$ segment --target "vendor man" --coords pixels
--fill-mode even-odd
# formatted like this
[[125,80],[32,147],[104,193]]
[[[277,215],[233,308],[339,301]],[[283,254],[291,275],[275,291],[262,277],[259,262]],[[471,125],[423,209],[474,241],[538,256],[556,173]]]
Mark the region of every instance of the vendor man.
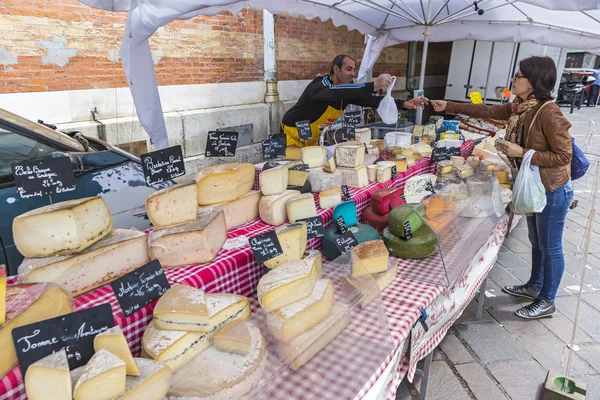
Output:
[[[381,74],[372,82],[354,84],[353,81],[356,77],[355,61],[348,55],[340,54],[333,59],[329,75],[315,78],[307,87],[296,104],[284,114],[282,121],[282,127],[287,139],[287,146],[296,146],[317,145],[320,133],[319,125],[336,121],[341,115],[348,104],[376,108],[384,97],[378,94],[380,90],[385,91],[392,82],[392,77],[388,74]],[[312,139],[305,141],[299,139],[295,123],[304,120],[309,120],[312,132]],[[425,97],[412,99],[408,101],[395,100],[398,108],[414,109],[428,103]]]

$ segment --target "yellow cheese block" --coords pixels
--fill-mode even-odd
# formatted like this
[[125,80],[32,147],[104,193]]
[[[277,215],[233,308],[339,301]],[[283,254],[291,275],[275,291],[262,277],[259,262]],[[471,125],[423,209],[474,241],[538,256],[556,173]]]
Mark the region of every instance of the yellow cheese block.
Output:
[[390,159],[386,161],[389,161],[394,162],[396,165],[397,173],[403,173],[407,171],[408,167],[409,167],[408,162],[405,158],[401,159]]
[[305,193],[300,195],[293,197],[288,200],[286,204],[286,210],[288,219],[290,223],[294,223],[299,220],[303,219],[317,216],[317,213],[313,193]]
[[502,184],[508,184],[509,182],[509,176],[508,171],[502,170],[498,170],[500,171],[494,171],[494,173],[498,179],[499,183]]
[[249,353],[252,343],[249,329],[248,328],[248,324],[244,321],[237,321],[227,325],[216,333],[214,337],[214,345],[220,351],[244,355]]
[[171,226],[194,221],[198,214],[197,191],[197,187],[194,181],[178,184],[159,190],[148,196],[145,203],[148,216],[153,225],[157,228],[163,228]]
[[252,190],[250,192],[236,200],[229,202],[217,204],[205,207],[200,207],[199,212],[200,214],[206,211],[208,207],[222,210],[224,213],[226,230],[229,230],[240,225],[247,223],[259,217],[259,204],[261,197],[261,192]]
[[125,362],[127,375],[139,376],[140,372],[135,363],[126,339],[120,327],[119,326],[115,326],[97,335],[94,339],[94,350],[97,352],[102,349],[106,350],[115,355]]
[[49,355],[42,359],[37,361],[29,366],[25,375],[25,387],[27,396],[29,400],[59,400],[72,399],[72,385],[67,356],[65,349],[61,349],[55,353]]
[[262,221],[270,225],[278,226],[288,221],[287,218],[287,210],[286,205],[288,200],[301,194],[300,191],[294,190],[288,190],[278,195],[262,196],[259,202],[259,215]]
[[336,171],[337,166],[334,157],[331,157],[325,164],[323,167],[323,170],[324,172],[333,173]]
[[389,254],[383,240],[374,240],[360,243],[352,249],[351,256],[352,272],[352,276],[356,277],[359,276],[384,272],[388,269]]
[[327,152],[325,146],[309,146],[301,149],[301,159],[304,163],[309,165],[309,168],[313,168],[322,167],[326,164],[327,160]]
[[292,160],[300,160],[301,158],[301,152],[302,148],[293,146],[288,146],[290,147],[286,147],[286,150],[285,159]]
[[275,195],[283,193],[287,189],[288,183],[288,168],[285,166],[281,166],[261,171],[259,178],[259,182],[261,191],[263,195]]
[[257,295],[260,306],[267,312],[271,312],[307,297],[311,294],[315,284],[320,275],[316,257],[310,257],[284,264],[270,271],[261,278],[258,284],[257,291]]
[[319,193],[319,207],[323,209],[333,208],[334,207],[342,202],[341,197],[341,187],[337,187],[335,188],[327,189]]
[[289,262],[300,260],[304,254],[306,248],[307,236],[307,226],[305,221],[300,223],[295,223],[280,227],[275,230],[283,252],[284,253],[280,255],[264,262],[265,266],[272,269]]
[[101,400],[112,399],[125,393],[126,377],[126,367],[125,362],[106,350],[101,350],[95,353],[83,369],[82,373],[74,387],[73,396],[75,400]]
[[171,370],[166,364],[153,360],[142,358],[133,358],[137,368],[140,372],[140,376],[127,376],[125,394],[117,400],[162,400],[168,391],[172,374]]
[[232,163],[230,164],[222,164],[208,167],[198,172],[195,178],[197,189],[197,200],[199,205],[208,205],[231,201],[238,199],[250,191],[254,185],[255,177],[255,169],[253,164],[245,163]]

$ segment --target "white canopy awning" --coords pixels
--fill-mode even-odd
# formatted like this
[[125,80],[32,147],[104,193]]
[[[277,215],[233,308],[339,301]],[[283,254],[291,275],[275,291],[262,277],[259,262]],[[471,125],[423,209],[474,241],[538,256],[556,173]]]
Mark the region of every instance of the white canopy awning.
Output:
[[318,18],[324,21],[331,19],[335,26],[343,25],[380,39],[371,44],[365,57],[365,65],[374,63],[382,47],[410,41],[450,41],[467,39],[508,42],[531,42],[543,45],[580,49],[600,54],[600,14],[598,0],[340,0],[79,0],[90,6],[106,10],[129,12],[127,24],[121,49],[121,56],[140,121],[156,146],[162,148],[168,145],[166,132],[148,40],[158,28],[176,19],[187,19],[199,15],[214,15],[226,11],[237,13],[245,7],[256,9],[265,9],[275,14],[283,12],[293,16],[303,16],[309,19]]

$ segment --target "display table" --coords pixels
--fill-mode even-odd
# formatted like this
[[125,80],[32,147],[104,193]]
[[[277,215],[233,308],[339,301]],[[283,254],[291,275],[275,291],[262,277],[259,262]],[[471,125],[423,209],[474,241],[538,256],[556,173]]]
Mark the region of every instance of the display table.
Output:
[[[264,271],[263,266],[256,263],[246,239],[267,232],[275,228],[257,219],[228,232],[228,239],[216,259],[211,263],[167,270],[166,275],[171,284],[181,283],[202,289],[209,293],[224,292],[250,296],[256,291],[257,284]],[[395,346],[394,350],[361,389],[358,397],[364,396],[391,362],[402,350],[402,344],[407,337],[418,317],[420,308],[429,306],[443,291],[443,287],[397,278],[384,294],[383,299]],[[107,285],[76,298],[74,304],[77,310],[85,309],[106,303],[111,305],[116,323],[122,328],[134,355],[140,355],[142,336],[147,325],[151,321],[154,303],[147,306],[128,317],[123,315],[112,289]],[[377,190],[388,187],[403,187],[408,178],[421,174],[434,172],[435,166],[430,163],[429,159],[422,159],[395,179],[384,184],[374,183],[362,189],[350,188],[351,198],[356,201],[358,217],[369,204],[372,193]],[[17,367],[0,381],[0,399],[26,399],[21,370]],[[318,208],[318,214],[322,216],[325,229],[332,223],[332,209],[325,210]],[[461,146],[461,154],[466,157],[472,153],[473,146],[470,141]],[[307,242],[307,249],[320,249],[321,242],[318,238]],[[399,382],[398,378],[405,368],[404,359],[396,369],[394,382]],[[332,388],[320,388],[318,398],[327,398],[325,392]],[[401,260],[404,266],[419,267],[411,260]],[[302,391],[291,390],[290,395],[305,398]],[[8,279],[9,285],[16,282],[15,276]],[[309,389],[316,390],[318,386],[311,384]],[[330,398],[338,398],[332,390]],[[317,194],[314,201],[318,204]]]

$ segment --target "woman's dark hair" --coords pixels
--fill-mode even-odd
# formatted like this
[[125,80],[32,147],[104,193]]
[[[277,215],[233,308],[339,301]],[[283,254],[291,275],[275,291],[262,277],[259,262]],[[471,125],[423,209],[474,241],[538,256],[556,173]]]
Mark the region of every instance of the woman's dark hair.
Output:
[[353,60],[353,58],[349,56],[344,54],[340,54],[340,55],[335,56],[331,64],[330,71],[330,75],[333,75],[334,71],[334,66],[339,66],[337,67],[341,70],[342,68],[344,59],[347,58]]
[[557,72],[556,65],[553,59],[549,57],[544,57],[534,56],[522,60],[519,65],[521,74],[527,78],[533,88],[533,93],[538,100],[544,101],[553,99],[552,95],[557,79]]

